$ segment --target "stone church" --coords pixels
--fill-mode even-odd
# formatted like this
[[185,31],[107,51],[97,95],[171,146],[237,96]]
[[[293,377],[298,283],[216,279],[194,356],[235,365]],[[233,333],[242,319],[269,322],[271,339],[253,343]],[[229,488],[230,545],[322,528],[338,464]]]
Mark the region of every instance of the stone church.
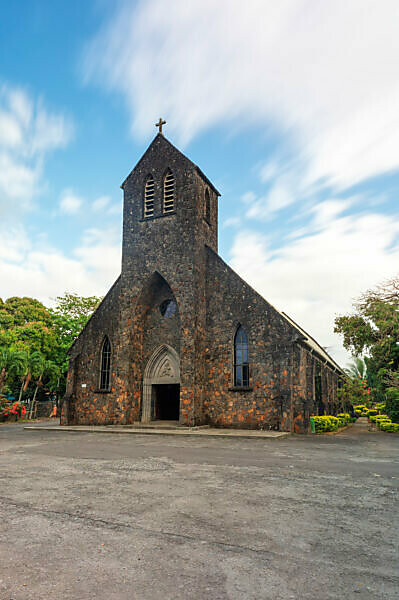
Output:
[[163,136],[161,119],[160,131],[122,185],[124,194],[122,260],[121,273],[69,351],[70,359],[66,393],[61,414],[61,424],[128,424],[161,420],[178,422],[182,426],[210,425],[218,427],[268,429],[307,433],[311,414],[335,414],[338,409],[337,391],[342,377],[341,369],[318,343],[285,314],[280,312],[257,293],[218,256],[218,191],[202,171]]

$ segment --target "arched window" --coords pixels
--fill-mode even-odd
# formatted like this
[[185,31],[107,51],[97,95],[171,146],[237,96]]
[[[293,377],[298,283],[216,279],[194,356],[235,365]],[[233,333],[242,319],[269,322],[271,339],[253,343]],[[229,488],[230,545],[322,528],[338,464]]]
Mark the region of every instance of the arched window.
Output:
[[210,190],[206,189],[205,194],[204,216],[207,222],[210,224],[211,220],[211,203],[209,191]]
[[144,194],[144,218],[146,218],[154,216],[154,181],[153,176],[149,175],[146,180]]
[[111,347],[110,342],[107,336],[106,336],[103,341],[101,353],[101,359],[100,382],[100,390],[107,391],[110,389],[110,379]]
[[166,214],[174,211],[175,207],[175,180],[173,174],[169,168],[164,177],[163,196],[163,213]]
[[238,326],[234,339],[234,385],[238,387],[249,387],[249,371],[248,348],[248,339],[244,329],[241,325]]

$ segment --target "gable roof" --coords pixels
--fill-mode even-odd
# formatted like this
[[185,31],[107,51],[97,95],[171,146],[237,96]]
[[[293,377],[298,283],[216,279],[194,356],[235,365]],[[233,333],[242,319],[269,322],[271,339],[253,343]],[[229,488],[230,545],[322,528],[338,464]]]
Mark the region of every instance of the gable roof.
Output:
[[316,340],[303,329],[290,317],[285,313],[279,310],[261,295],[230,267],[230,265],[223,260],[218,253],[208,246],[206,244],[206,249],[212,256],[216,258],[237,278],[258,297],[269,306],[293,329],[300,335],[295,340],[296,342],[305,344],[311,352],[317,354],[321,360],[329,364],[331,368],[344,375],[342,368],[337,364]]
[[77,336],[68,349],[67,354],[70,355],[72,350],[85,330],[88,329],[90,323],[92,323],[95,319],[106,299],[110,296],[112,292],[119,283],[121,279],[121,275],[119,275],[107,293],[102,299],[91,315],[82,329]]
[[198,166],[186,156],[177,148],[162,134],[158,133],[152,141],[144,153],[135,166],[123,182],[120,187],[123,189],[126,183],[135,171],[151,148],[156,142],[162,141],[162,143],[166,142],[166,145],[170,147],[174,152],[179,154],[197,173],[203,180],[206,184],[210,186],[217,196],[221,195],[220,193],[212,183],[206,176]]
[[337,370],[343,374],[342,368],[337,364],[318,342],[303,329],[290,317],[285,313],[279,311],[282,316],[293,326],[297,329],[297,331],[304,337],[301,341],[307,345],[311,350],[312,352],[316,352],[320,357],[330,364],[333,368]]

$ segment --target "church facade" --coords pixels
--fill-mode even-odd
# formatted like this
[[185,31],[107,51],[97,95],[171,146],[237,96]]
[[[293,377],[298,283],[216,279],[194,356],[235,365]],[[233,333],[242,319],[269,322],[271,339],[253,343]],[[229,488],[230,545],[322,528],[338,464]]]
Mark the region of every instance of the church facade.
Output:
[[66,392],[61,413],[61,424],[125,424],[163,420],[179,422],[183,426],[203,425],[307,432],[311,414],[335,414],[339,409],[337,393],[342,375],[340,368],[320,345],[287,316],[272,306],[232,270],[218,255],[218,191],[198,167],[172,145],[162,134],[158,133],[141,159],[122,185],[124,197],[122,262],[121,273],[71,348]]

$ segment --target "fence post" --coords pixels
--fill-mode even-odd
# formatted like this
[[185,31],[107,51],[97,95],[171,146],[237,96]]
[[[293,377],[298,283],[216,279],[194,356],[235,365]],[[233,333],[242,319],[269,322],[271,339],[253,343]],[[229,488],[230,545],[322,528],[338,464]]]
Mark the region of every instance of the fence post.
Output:
[[314,418],[312,417],[310,417],[310,425],[311,433],[314,434],[315,432],[315,425]]

